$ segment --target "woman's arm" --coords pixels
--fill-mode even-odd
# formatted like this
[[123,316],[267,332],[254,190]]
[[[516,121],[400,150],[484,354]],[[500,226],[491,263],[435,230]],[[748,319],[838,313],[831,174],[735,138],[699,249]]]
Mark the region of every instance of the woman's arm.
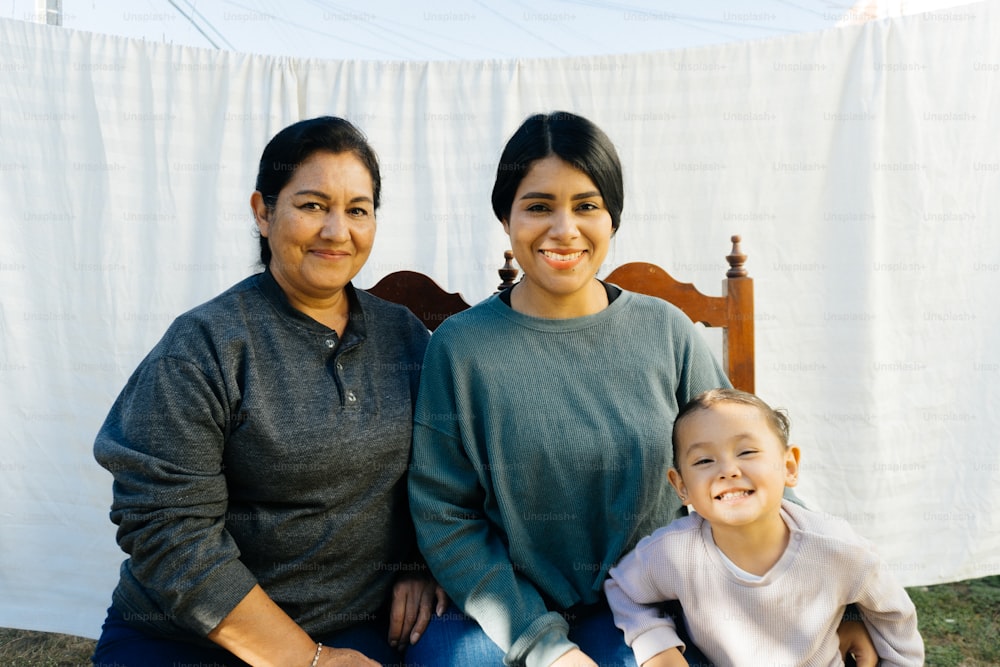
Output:
[[[207,637],[254,667],[282,667],[298,665],[308,667],[316,655],[319,646],[276,604],[270,599],[260,586],[255,586]],[[369,659],[356,651],[323,647],[317,664],[326,667],[338,666],[379,667],[379,663]]]
[[[504,536],[485,511],[488,492],[480,478],[490,479],[493,474],[507,474],[505,469],[498,472],[480,450],[476,434],[486,416],[473,406],[472,396],[482,402],[492,388],[479,386],[469,376],[468,368],[452,368],[466,362],[453,360],[451,356],[465,358],[448,334],[461,338],[464,334],[442,326],[432,339],[424,360],[414,424],[412,460],[408,478],[410,505],[420,547],[434,575],[462,611],[478,621],[487,635],[513,659],[546,665],[577,646],[568,640],[568,624],[560,614],[549,611],[538,589],[513,561]],[[463,349],[469,346],[467,340],[458,342]]]
[[220,385],[191,362],[157,354],[155,349],[134,373],[113,406],[95,441],[94,457],[115,476],[111,518],[118,526],[118,543],[130,557],[127,566],[131,587],[142,586],[143,594],[156,601],[166,620],[203,637],[257,584],[256,578],[239,559],[239,549],[224,527],[229,495],[222,463],[226,409]]
[[[536,650],[547,655],[554,651],[552,659],[577,646],[567,639],[568,625],[561,615],[548,610],[540,593],[511,560],[507,548],[483,512],[483,490],[479,485],[475,469],[463,452],[461,443],[433,428],[417,423],[414,428],[414,451],[409,480],[410,502],[420,546],[435,576],[461,609],[480,623],[487,635],[503,649],[522,658]],[[433,414],[455,414],[445,409]]]
[[846,661],[849,655],[853,657],[857,667],[877,667],[879,659],[872,640],[864,624],[858,621],[844,619],[837,630],[842,658]]

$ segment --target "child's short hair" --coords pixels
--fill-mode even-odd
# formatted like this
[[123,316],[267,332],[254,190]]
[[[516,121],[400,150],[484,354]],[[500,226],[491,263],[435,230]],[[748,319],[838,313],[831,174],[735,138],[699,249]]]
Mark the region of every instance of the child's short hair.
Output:
[[787,448],[789,443],[790,421],[785,410],[771,408],[767,403],[754,394],[736,389],[728,388],[718,388],[703,392],[690,401],[680,409],[674,421],[672,438],[673,460],[673,467],[678,470],[678,458],[677,439],[678,425],[695,410],[707,409],[719,403],[730,402],[743,404],[752,406],[758,409],[767,420],[773,431],[777,435],[783,446]]

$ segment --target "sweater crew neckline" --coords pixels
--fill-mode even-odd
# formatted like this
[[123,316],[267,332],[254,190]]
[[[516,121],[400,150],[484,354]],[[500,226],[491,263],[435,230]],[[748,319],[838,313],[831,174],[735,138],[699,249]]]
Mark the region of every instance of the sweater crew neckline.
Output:
[[487,299],[486,305],[505,318],[520,326],[542,332],[558,333],[581,330],[601,324],[614,317],[631,302],[634,294],[623,289],[620,295],[615,299],[604,309],[594,314],[571,318],[549,319],[525,314],[517,311],[503,301],[498,294],[494,294]]
[[[747,587],[761,587],[770,585],[784,574],[794,562],[802,536],[800,527],[787,509],[790,501],[782,500],[781,517],[789,530],[789,537],[787,546],[777,562],[763,575],[757,576],[748,574],[751,578],[746,578],[738,574],[733,567],[743,570],[724,554],[715,542],[709,522],[702,519],[700,527],[707,551],[714,565],[722,571],[731,581]],[[727,565],[727,561],[733,565]]]

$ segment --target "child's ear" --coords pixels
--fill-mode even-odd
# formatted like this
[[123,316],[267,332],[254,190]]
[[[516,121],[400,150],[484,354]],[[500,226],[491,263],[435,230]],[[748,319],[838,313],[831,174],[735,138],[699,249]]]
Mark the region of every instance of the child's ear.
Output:
[[687,504],[687,490],[681,475],[676,469],[670,468],[667,473],[668,480],[676,492],[683,504]]
[[793,487],[797,485],[798,477],[798,470],[800,458],[800,450],[796,445],[792,445],[787,448],[785,455],[785,468],[786,474],[785,487]]

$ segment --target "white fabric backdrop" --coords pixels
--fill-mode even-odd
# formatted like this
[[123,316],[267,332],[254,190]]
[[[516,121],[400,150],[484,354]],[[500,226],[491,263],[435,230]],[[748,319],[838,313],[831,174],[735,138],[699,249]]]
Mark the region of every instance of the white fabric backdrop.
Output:
[[262,146],[277,130],[300,118],[329,113],[347,116],[366,130],[382,158],[385,194],[375,251],[356,283],[366,287],[394,269],[415,269],[475,301],[493,291],[506,238],[488,207],[495,163],[505,140],[529,112],[568,109],[591,117],[615,140],[626,166],[627,194],[623,223],[607,264],[652,260],[710,293],[718,293],[730,233],[742,233],[756,285],[758,392],[791,412],[794,438],[803,448],[802,497],[815,507],[847,518],[875,543],[904,585],[927,584],[1000,573],[1000,458],[996,446],[1000,327],[994,302],[1000,271],[1000,164],[996,151],[1000,128],[1000,2],[989,1],[939,12],[777,40],[631,56],[457,63],[332,62],[279,59],[140,42],[0,20],[0,191],[4,205],[0,251],[0,625],[97,636],[121,558],[108,517],[112,478],[91,459],[92,439],[126,377],[176,316],[254,271],[256,245],[248,203]]

